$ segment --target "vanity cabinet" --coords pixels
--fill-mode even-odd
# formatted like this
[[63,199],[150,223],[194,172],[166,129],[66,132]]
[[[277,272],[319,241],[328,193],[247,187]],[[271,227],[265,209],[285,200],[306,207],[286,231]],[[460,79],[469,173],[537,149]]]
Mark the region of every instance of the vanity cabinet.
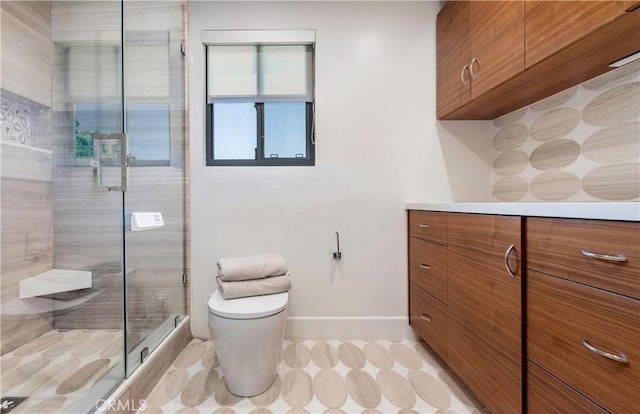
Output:
[[631,1],[520,1],[493,2],[473,1],[448,1],[437,16],[437,119],[493,119],[542,99],[611,70],[609,63],[640,51],[640,3]]
[[423,338],[427,344],[443,358],[447,358],[448,342],[448,323],[447,240],[447,213],[419,211],[410,211],[408,220],[409,246],[409,282],[410,286],[409,307],[410,324]]
[[437,34],[437,113],[439,118],[443,117],[482,95],[507,79],[516,75],[524,70],[524,1],[490,1],[458,1],[448,2],[438,15]]
[[460,378],[488,408],[493,413],[518,413],[522,411],[522,325],[521,218],[513,216],[450,213],[448,223],[448,242],[449,322],[448,330],[449,352],[448,364]]
[[628,222],[540,218],[528,218],[526,226],[527,265],[526,286],[527,356],[529,361],[528,386],[529,393],[528,408],[530,413],[545,413],[541,395],[554,395],[562,412],[572,413],[577,402],[594,405],[599,409],[619,413],[634,412],[640,404],[640,283],[640,224]]
[[462,380],[483,402],[494,413],[519,413],[522,406],[521,325],[521,217],[418,211],[409,211],[409,308],[410,324],[432,349],[442,357]]

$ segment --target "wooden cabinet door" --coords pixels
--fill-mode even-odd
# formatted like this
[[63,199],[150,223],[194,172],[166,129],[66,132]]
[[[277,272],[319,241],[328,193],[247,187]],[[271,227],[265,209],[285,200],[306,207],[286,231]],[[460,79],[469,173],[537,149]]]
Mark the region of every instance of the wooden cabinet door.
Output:
[[471,29],[471,53],[470,67],[474,76],[471,85],[471,99],[475,99],[502,83],[524,71],[524,1],[470,1],[471,7],[470,19]]
[[527,0],[525,6],[525,59],[527,68],[543,60],[591,32],[611,22],[617,18],[625,14],[625,10],[632,6],[629,1],[535,1]]
[[[451,213],[448,219],[449,241],[448,262],[449,319],[449,364],[466,385],[474,392],[493,413],[518,413],[522,411],[522,328],[521,305],[522,301],[521,254],[521,217]],[[514,275],[509,274],[505,261]]]
[[546,414],[550,413],[565,414],[585,413],[600,414],[607,414],[608,412],[543,369],[534,363],[529,361],[527,365],[527,414]]
[[527,344],[528,358],[609,411],[615,413],[635,413],[640,405],[638,393],[640,389],[640,347],[640,300],[621,295],[527,269]]
[[[470,63],[470,30],[469,21],[470,3],[465,1],[453,1],[447,3],[437,15],[437,46],[436,50],[437,68],[437,116],[440,118],[462,106],[470,100],[470,82],[471,78],[468,69],[463,72],[463,68]],[[464,84],[462,77],[468,84]]]

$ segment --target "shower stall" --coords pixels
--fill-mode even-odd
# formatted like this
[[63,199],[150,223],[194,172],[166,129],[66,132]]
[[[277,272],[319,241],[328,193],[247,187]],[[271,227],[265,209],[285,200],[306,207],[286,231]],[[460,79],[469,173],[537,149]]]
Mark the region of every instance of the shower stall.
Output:
[[0,393],[2,409],[18,413],[61,412],[89,412],[136,368],[186,316],[188,255],[186,101],[186,1],[1,1],[0,140]]

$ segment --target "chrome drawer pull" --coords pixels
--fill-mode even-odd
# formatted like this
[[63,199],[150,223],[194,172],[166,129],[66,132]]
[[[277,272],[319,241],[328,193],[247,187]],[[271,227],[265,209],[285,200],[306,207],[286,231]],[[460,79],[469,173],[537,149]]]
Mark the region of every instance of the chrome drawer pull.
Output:
[[424,320],[428,322],[432,322],[432,318],[429,315],[422,313],[421,312],[420,317],[423,321]]
[[504,256],[504,261],[505,267],[508,273],[511,277],[515,277],[516,276],[509,266],[508,259],[512,251],[514,251],[515,247],[512,243],[507,249]]
[[461,80],[464,86],[470,85],[469,84],[470,80],[466,80],[464,76],[465,69],[467,71],[469,71],[469,67],[470,66],[466,65],[462,68],[461,75]]
[[611,255],[595,253],[583,250],[580,252],[585,256],[591,258],[603,260],[607,261],[620,262],[626,262],[627,258],[623,255]]
[[427,224],[419,224],[419,227],[422,228],[431,228],[431,225]]
[[621,363],[628,364],[629,362],[626,356],[623,352],[619,351],[620,355],[612,354],[598,349],[592,345],[584,338],[581,343],[589,350],[599,355],[607,358]]
[[478,75],[479,74],[474,73],[474,69],[473,71],[474,65],[475,63],[479,63],[477,58],[475,57],[474,57],[471,62],[469,66],[469,70],[473,81],[474,80],[477,79]]
[[421,266],[419,267],[426,270],[430,270],[432,268],[429,265],[423,264],[418,265]]

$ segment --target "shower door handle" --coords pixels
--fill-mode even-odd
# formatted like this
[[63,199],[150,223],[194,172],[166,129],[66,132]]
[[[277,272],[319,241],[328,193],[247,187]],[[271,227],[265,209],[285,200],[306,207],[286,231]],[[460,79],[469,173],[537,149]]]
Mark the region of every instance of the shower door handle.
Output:
[[127,191],[128,171],[128,159],[127,136],[125,133],[113,133],[109,134],[97,133],[93,133],[93,159],[94,175],[96,179],[96,184],[98,188],[104,188],[110,191]]

